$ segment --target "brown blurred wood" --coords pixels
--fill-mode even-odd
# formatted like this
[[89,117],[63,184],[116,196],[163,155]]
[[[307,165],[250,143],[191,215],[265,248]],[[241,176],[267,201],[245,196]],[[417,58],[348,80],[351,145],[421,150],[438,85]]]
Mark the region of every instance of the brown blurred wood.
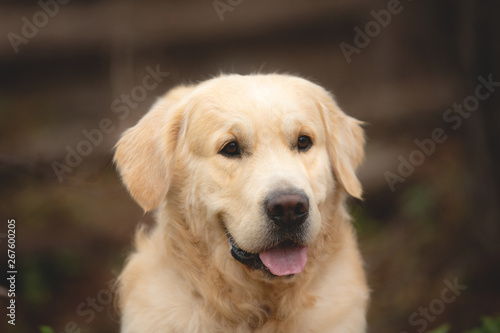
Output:
[[[86,5],[70,3],[66,5],[61,5],[57,14],[49,20],[47,25],[39,29],[39,33],[29,41],[29,48],[43,54],[50,54],[61,49],[71,49],[80,51],[93,50],[107,46],[111,43],[122,43],[133,39],[137,48],[161,44],[165,46],[178,44],[204,42],[208,37],[213,41],[241,38],[307,22],[311,22],[318,18],[328,15],[333,19],[341,21],[346,17],[352,16],[371,1],[363,0],[354,2],[345,0],[340,1],[318,0],[313,2],[281,0],[272,2],[262,0],[258,1],[244,1],[230,12],[226,12],[222,22],[211,1],[165,2],[156,1],[98,2]],[[38,5],[24,6],[0,6],[0,22],[2,22],[2,31],[20,34],[23,23],[21,19],[24,15],[31,22],[33,14],[41,10]],[[0,41],[0,57],[11,57],[15,55],[8,39],[3,37]],[[140,39],[133,38],[140,35]]]
[[[473,203],[469,218],[471,223],[468,227],[472,235],[476,236],[477,246],[482,247],[489,255],[499,256],[498,239],[500,232],[500,179],[497,168],[500,164],[500,113],[500,89],[496,89],[487,100],[482,101],[478,111],[470,119],[467,123],[466,129],[468,134],[465,140],[465,146],[468,158],[467,162],[471,176],[468,180],[468,194],[471,202]],[[497,64],[500,57],[500,50],[498,44],[500,25],[496,15],[500,10],[500,3],[484,0],[474,2],[462,1],[462,8],[464,13],[474,13],[474,15],[463,15],[464,19],[463,26],[464,37],[462,41],[463,59],[463,68],[468,79],[467,88],[468,93],[473,92],[478,83],[477,77],[480,75],[485,78],[492,74],[493,81],[500,82],[500,69]]]

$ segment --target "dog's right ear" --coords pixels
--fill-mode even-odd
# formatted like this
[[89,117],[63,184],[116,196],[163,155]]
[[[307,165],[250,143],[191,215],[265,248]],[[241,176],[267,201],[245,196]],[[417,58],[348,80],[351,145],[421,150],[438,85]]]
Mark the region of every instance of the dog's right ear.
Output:
[[183,116],[182,110],[176,107],[180,99],[192,91],[194,87],[179,87],[170,91],[155,104],[151,109],[136,125],[125,132],[117,143],[115,148],[114,161],[121,175],[123,182],[132,196],[146,212],[158,207],[166,195],[169,187],[170,181],[169,173],[172,168],[174,152]]

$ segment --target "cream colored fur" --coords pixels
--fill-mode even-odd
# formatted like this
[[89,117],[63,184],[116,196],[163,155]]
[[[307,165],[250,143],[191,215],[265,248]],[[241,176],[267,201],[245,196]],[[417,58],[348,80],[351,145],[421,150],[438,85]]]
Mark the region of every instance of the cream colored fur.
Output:
[[[130,193],[145,211],[156,209],[156,226],[149,232],[139,229],[136,236],[135,249],[119,279],[119,303],[122,313],[122,333],[146,332],[219,332],[320,333],[365,332],[365,312],[369,295],[355,237],[345,205],[347,195],[361,198],[362,188],[354,172],[362,160],[364,139],[360,122],[344,114],[324,89],[306,80],[291,76],[273,74],[244,76],[224,75],[193,86],[175,88],[158,101],[136,126],[126,131],[116,146],[115,162]],[[262,215],[261,205],[264,197],[271,191],[290,187],[299,188],[308,195],[310,207],[306,242],[309,248],[308,260],[304,271],[291,277],[269,277],[260,271],[248,268],[231,257],[225,227],[241,248],[254,253],[266,246],[265,223],[270,223]],[[242,148],[242,158],[229,158],[218,154],[224,143],[236,139]],[[300,134],[311,136],[313,144],[307,152],[298,152],[294,147]]]

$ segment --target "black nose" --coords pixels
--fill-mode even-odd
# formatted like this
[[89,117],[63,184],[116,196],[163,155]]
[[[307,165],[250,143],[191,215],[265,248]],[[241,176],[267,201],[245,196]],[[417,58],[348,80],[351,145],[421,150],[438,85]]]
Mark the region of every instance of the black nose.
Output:
[[291,228],[299,226],[304,223],[308,215],[309,209],[309,201],[305,193],[298,192],[279,192],[270,196],[264,203],[266,213],[271,220],[278,226],[282,228]]

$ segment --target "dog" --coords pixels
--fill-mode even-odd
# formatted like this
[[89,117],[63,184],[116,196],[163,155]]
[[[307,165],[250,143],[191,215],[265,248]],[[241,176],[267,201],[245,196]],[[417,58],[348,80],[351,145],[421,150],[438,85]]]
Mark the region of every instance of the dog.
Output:
[[241,75],[220,75],[198,84],[176,87],[162,97],[138,123],[122,135],[115,148],[114,162],[129,193],[145,211],[155,210],[156,225],[150,230],[138,229],[135,239],[135,251],[129,257],[118,283],[118,304],[122,316],[121,333],[147,332],[200,332],[261,332],[320,332],[366,332],[366,311],[369,295],[362,262],[346,205],[348,197],[361,198],[363,189],[355,173],[364,156],[364,135],[361,122],[344,114],[326,90],[306,79],[284,74],[263,74]]

